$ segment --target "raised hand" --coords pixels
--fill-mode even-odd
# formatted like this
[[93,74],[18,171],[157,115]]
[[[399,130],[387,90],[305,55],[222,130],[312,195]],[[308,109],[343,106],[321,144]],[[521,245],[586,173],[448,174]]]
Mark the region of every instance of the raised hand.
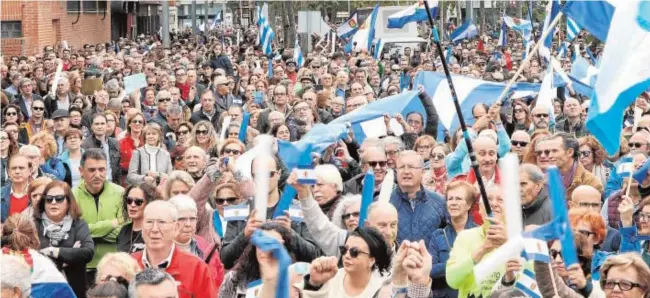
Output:
[[311,195],[311,191],[308,185],[306,185],[298,183],[298,174],[296,170],[294,169],[290,175],[287,180],[287,183],[295,189],[298,195],[298,199],[303,200],[309,198]]
[[623,194],[622,199],[623,199],[619,205],[618,210],[620,214],[622,224],[624,227],[628,227],[633,225],[633,218],[634,204],[632,200],[629,196]]
[[256,218],[256,211],[257,210],[253,209],[248,218],[244,231],[244,235],[247,239],[251,237],[253,232],[260,228],[263,223],[264,222]]
[[338,270],[338,265],[337,267],[338,259],[335,257],[330,256],[328,257],[320,257],[314,260],[311,264],[310,274],[310,278],[309,283],[315,286],[319,286],[325,283],[331,279],[337,274]]
[[419,285],[425,285],[429,284],[430,278],[430,273],[432,269],[432,257],[427,250],[424,241],[420,240],[421,241],[412,243],[407,258],[403,261],[403,266],[406,271],[411,283]]

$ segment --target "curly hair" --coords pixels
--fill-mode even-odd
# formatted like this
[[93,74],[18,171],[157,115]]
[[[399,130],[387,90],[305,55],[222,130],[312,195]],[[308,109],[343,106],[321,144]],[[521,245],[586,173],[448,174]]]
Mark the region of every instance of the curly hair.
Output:
[[588,146],[591,150],[593,154],[594,165],[601,165],[607,159],[607,154],[602,146],[593,136],[589,135],[588,136],[584,136],[578,139],[579,143],[579,146]]
[[57,143],[52,134],[44,130],[31,137],[30,141],[30,145],[35,145],[36,142],[40,141],[44,141],[47,148],[47,155],[42,157],[44,158],[42,159],[48,160],[51,158],[56,156],[57,150]]
[[639,277],[639,281],[641,281],[644,291],[646,291],[642,298],[650,298],[649,282],[650,278],[650,268],[639,254],[635,252],[630,252],[622,254],[610,256],[605,261],[600,270],[601,272],[600,286],[604,289],[608,274],[611,268],[621,266],[619,267],[628,268],[632,267]]
[[[257,258],[257,248],[250,242],[237,261],[233,269],[234,273],[234,279],[240,283],[245,285],[252,281],[260,279],[261,275]],[[291,231],[285,228],[285,227],[273,222],[266,222],[260,228],[261,231],[274,231],[280,234],[283,240],[285,247],[293,259],[293,254],[291,250],[292,244],[292,236]]]
[[597,212],[586,209],[579,208],[570,210],[569,214],[569,218],[572,228],[576,228],[580,222],[585,222],[590,226],[592,231],[595,235],[595,242],[600,243],[604,241],[607,231],[605,222],[602,216]]
[[339,203],[337,204],[335,209],[333,213],[332,212],[331,222],[338,227],[342,229],[347,229],[343,220],[342,217],[345,211],[348,207],[361,202],[361,195],[355,195],[350,194],[343,196]]
[[144,206],[156,200],[162,200],[163,198],[162,196],[155,187],[149,184],[144,183],[139,185],[132,185],[127,188],[124,192],[122,198],[122,213],[125,218],[129,217],[128,216],[128,208],[126,200],[131,190],[136,189],[140,189],[144,194],[145,203]]

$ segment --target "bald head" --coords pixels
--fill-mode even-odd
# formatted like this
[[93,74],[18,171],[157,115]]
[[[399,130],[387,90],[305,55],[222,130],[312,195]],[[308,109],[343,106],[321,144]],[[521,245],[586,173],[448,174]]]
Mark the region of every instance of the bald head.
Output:
[[486,136],[479,136],[473,143],[474,148],[476,152],[478,152],[482,149],[486,149],[491,150],[493,149],[496,150],[497,146],[497,144],[494,139],[491,138]]
[[589,185],[579,185],[573,192],[571,196],[571,205],[576,208],[588,208],[593,210],[599,213],[602,206],[601,200],[602,194],[595,188]]
[[397,231],[398,213],[395,207],[388,202],[379,202],[379,201],[371,204],[368,209],[368,218],[364,225],[378,229],[383,235],[388,244],[391,245],[395,243]]

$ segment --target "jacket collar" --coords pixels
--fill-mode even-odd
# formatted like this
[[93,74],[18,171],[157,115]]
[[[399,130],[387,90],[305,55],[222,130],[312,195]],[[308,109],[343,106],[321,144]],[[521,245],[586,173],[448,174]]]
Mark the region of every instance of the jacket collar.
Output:
[[[421,183],[420,185],[420,189],[416,194],[415,201],[424,200],[425,196],[425,189],[423,185]],[[408,197],[408,193],[402,191],[400,187],[398,186],[396,187],[398,196],[403,200],[408,201],[410,201]]]
[[[166,269],[170,267],[173,260],[173,258],[176,253],[176,247],[174,243],[172,243],[172,246],[169,255],[159,264],[157,264],[155,268],[159,269]],[[154,268],[149,262],[147,256],[147,250],[146,247],[143,251],[142,256],[142,262],[145,268]]]
[[534,202],[529,206],[522,206],[522,210],[524,217],[527,217],[539,210],[543,204],[546,199],[548,199],[548,192],[546,188],[547,187],[543,187],[538,194]]

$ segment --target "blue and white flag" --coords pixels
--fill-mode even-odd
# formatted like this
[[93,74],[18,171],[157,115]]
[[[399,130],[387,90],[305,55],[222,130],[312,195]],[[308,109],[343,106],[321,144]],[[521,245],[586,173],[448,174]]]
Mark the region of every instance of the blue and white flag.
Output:
[[375,182],[375,175],[371,167],[365,174],[363,180],[362,199],[358,224],[358,227],[363,227],[365,222],[368,217],[369,206],[373,202]]
[[375,26],[377,18],[379,8],[379,4],[378,2],[372,11],[352,38],[352,43],[356,42],[355,50],[360,51],[364,50],[368,51],[371,49],[372,43],[374,39],[375,33]]
[[388,17],[388,28],[401,28],[405,25],[412,22],[420,22],[427,21],[428,17],[424,3],[424,1],[428,1],[429,6],[432,17],[435,20],[437,14],[438,6],[438,0],[421,0],[415,4],[410,6],[405,9],[398,12]]
[[305,63],[304,59],[299,42],[297,38],[296,37],[294,48],[294,54],[293,58],[296,63],[297,69],[301,68],[304,64]]
[[472,20],[468,20],[464,23],[453,32],[450,34],[450,38],[453,43],[457,43],[465,39],[470,39],[478,35],[478,31],[476,26],[470,21]]
[[556,56],[558,59],[563,58],[565,58],[568,51],[568,46],[571,45],[567,42],[562,42],[558,51],[558,55]]
[[540,239],[532,238],[524,238],[524,249],[523,253],[524,257],[528,260],[533,260],[548,263],[550,262],[549,250],[546,241]]
[[589,32],[601,41],[606,41],[614,13],[618,5],[628,1],[620,1],[615,4],[614,1],[604,0],[591,1],[571,0],[566,3],[562,9],[563,13],[572,19],[581,27]]
[[337,34],[340,38],[345,39],[346,39],[356,33],[359,28],[358,18],[358,14],[356,11],[355,13],[351,15],[348,19],[337,28]]
[[259,26],[262,24],[263,20],[268,19],[268,3],[264,3],[262,7],[257,6],[257,23],[255,23]]
[[584,84],[590,86],[594,86],[598,77],[600,70],[592,65],[584,58],[577,54],[576,57],[572,64],[570,75],[578,80]]
[[536,277],[534,272],[529,269],[525,269],[519,276],[515,285],[515,287],[531,298],[542,298],[542,296],[537,283]]
[[271,55],[273,51],[272,50],[272,44],[275,34],[275,33],[272,28],[267,19],[264,19],[261,25],[260,26],[260,44],[261,44],[264,55]]
[[634,0],[619,2],[613,16],[607,39],[601,59],[600,72],[594,87],[594,94],[592,98],[587,119],[586,126],[601,143],[611,156],[619,149],[622,125],[616,125],[622,123],[625,109],[643,92],[650,86],[650,69],[647,62],[650,57],[650,29],[649,23],[650,17],[650,2]]
[[224,207],[224,221],[228,222],[229,221],[242,221],[247,219],[250,213],[250,208],[248,203],[244,201],[244,203],[238,205],[232,206],[228,206]]
[[507,33],[508,35],[507,24],[504,22],[502,22],[501,27],[498,43],[498,46],[501,48],[505,48],[507,45]]
[[581,28],[572,18],[568,17],[567,18],[567,38],[570,42],[571,41],[580,34]]
[[598,60],[593,53],[589,47],[585,47],[585,51],[591,60],[591,62],[595,65],[599,64],[598,63]]
[[506,25],[512,29],[521,33],[525,31],[532,31],[532,24],[530,20],[525,20],[508,16],[503,16],[503,21]]
[[550,32],[543,41],[539,48],[540,56],[544,57],[546,61],[550,61],[550,58],[552,50],[552,42],[554,35],[555,29],[549,27],[558,14],[560,10],[559,0],[551,0],[548,4],[546,9],[547,13],[546,15],[542,32],[550,31]]
[[290,284],[289,267],[291,264],[291,258],[287,251],[287,250],[283,243],[272,237],[266,235],[260,230],[256,230],[251,237],[251,242],[259,249],[265,252],[271,252],[273,256],[277,261],[278,265],[276,292],[276,298],[282,298],[289,297],[290,293]]
[[616,169],[617,175],[620,177],[629,177],[631,173],[635,170],[635,169],[632,156],[626,156],[622,158],[621,158]]
[[223,10],[221,10],[215,17],[215,18],[209,28],[210,30],[214,30],[215,29],[217,24],[222,22],[223,20]]
[[[479,103],[484,103],[490,105],[496,101],[505,87],[504,83],[491,82],[460,76],[452,76],[457,95],[465,121],[468,125],[472,125],[475,121],[471,111],[474,106]],[[425,88],[427,94],[432,97],[434,105],[438,112],[440,124],[445,127],[449,131],[455,131],[459,126],[458,118],[447,80],[444,74],[436,72],[420,72],[416,77],[413,83],[414,87],[421,83]],[[514,92],[511,98],[520,98],[536,94],[540,91],[540,84],[526,83],[515,83],[511,89]]]
[[382,57],[381,56],[382,50],[383,52],[384,43],[381,38],[377,40],[377,41],[374,48],[373,58],[376,60],[381,60]]
[[[29,297],[38,298],[54,297],[71,298],[77,297],[63,275],[56,267],[54,263],[49,258],[44,256],[37,251],[31,249],[24,251],[14,251],[4,248],[1,253],[15,256],[23,260],[30,267],[31,273],[31,292]],[[4,270],[10,270],[10,268],[1,268]]]
[[553,102],[557,95],[557,88],[553,88],[553,71],[551,67],[549,67],[546,72],[541,85],[536,103],[537,104],[541,104],[548,108],[550,120],[549,124],[555,123],[554,107]]

